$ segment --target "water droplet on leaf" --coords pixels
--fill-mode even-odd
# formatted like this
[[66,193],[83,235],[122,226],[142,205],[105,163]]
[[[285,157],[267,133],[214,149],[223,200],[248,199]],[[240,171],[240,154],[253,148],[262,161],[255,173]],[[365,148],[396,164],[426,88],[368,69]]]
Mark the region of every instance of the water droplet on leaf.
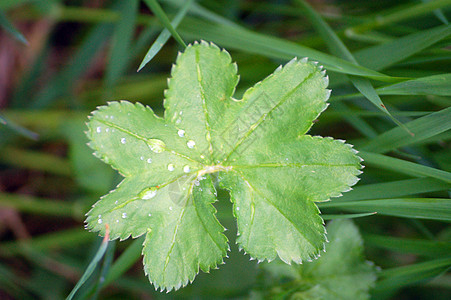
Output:
[[177,131],[179,132],[178,133],[179,137],[184,137],[185,133],[185,131],[181,129]]
[[189,140],[187,143],[188,148],[192,148],[190,149],[194,148],[195,144],[196,143],[192,140]]
[[158,139],[150,139],[146,141],[151,150],[156,153],[160,153],[164,151],[166,146],[164,142]]
[[168,166],[168,170],[170,171],[174,171],[175,169],[174,165],[173,164],[169,164]]

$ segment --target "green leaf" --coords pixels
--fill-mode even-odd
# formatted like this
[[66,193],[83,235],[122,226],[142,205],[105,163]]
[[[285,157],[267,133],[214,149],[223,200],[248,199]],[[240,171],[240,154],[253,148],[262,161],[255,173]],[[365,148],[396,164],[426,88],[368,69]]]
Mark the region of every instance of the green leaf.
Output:
[[[274,280],[283,280],[284,284],[274,291],[284,290],[284,286],[294,286],[291,291],[285,291],[288,299],[369,299],[369,291],[376,281],[376,269],[373,264],[365,260],[363,252],[363,241],[357,228],[351,220],[342,219],[333,221],[328,224],[327,229],[330,242],[327,246],[326,251],[318,260],[311,263],[297,266],[285,266],[278,264],[265,264],[264,269],[270,272],[274,276]],[[293,285],[287,285],[286,278],[293,280]]]
[[326,89],[328,82],[324,71],[311,61],[294,59],[246,92],[241,100],[232,98],[238,81],[237,70],[228,53],[212,44],[202,42],[187,47],[184,53],[178,56],[165,96],[165,118],[158,118],[149,107],[124,101],[110,103],[93,112],[90,118],[88,136],[96,155],[121,173],[125,178],[119,186],[99,201],[88,214],[87,227],[104,235],[104,224],[109,224],[112,239],[145,236],[143,252],[145,271],[156,288],[171,290],[180,288],[193,280],[200,269],[206,272],[222,262],[227,253],[227,238],[221,233],[225,230],[215,217],[216,211],[212,204],[217,200],[214,180],[219,180],[218,186],[229,191],[238,225],[238,246],[258,260],[274,260],[277,256],[287,263],[309,260],[317,257],[326,240],[324,226],[315,202],[328,200],[339,196],[357,182],[361,160],[351,146],[340,140],[306,135],[313,122],[326,107],[330,92]]

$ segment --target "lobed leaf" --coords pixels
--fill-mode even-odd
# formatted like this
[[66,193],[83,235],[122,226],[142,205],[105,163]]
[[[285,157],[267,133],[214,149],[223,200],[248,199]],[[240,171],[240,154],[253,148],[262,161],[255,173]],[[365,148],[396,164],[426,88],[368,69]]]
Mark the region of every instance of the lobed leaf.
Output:
[[90,118],[88,136],[96,155],[121,173],[125,178],[116,189],[98,201],[87,215],[87,228],[104,234],[104,224],[109,224],[111,239],[144,236],[144,270],[157,289],[166,290],[178,289],[193,280],[200,269],[206,272],[222,263],[228,249],[227,240],[223,233],[224,229],[215,217],[216,211],[212,204],[217,200],[213,178],[218,178],[220,187],[230,192],[239,232],[238,243],[252,258],[272,260],[278,256],[287,263],[309,260],[317,257],[326,240],[324,226],[315,202],[339,196],[357,182],[361,160],[351,146],[340,140],[306,135],[313,122],[326,107],[330,92],[326,89],[328,81],[320,67],[306,59],[294,59],[246,92],[241,100],[232,99],[238,81],[237,68],[227,52],[214,45],[201,42],[187,47],[184,53],[179,55],[165,94],[165,118],[157,117],[149,107],[124,101],[110,103],[97,109]]

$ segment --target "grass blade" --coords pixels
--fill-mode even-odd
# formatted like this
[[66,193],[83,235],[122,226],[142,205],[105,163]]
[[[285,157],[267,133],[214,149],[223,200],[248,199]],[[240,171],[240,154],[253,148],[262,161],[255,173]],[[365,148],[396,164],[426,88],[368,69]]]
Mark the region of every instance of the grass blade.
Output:
[[368,22],[355,26],[348,30],[351,30],[360,33],[368,31],[372,29],[380,27],[399,22],[430,13],[437,9],[443,8],[451,5],[451,0],[435,0],[430,2],[424,3],[420,3],[412,5],[401,5],[394,10],[384,12],[380,12],[375,16]]
[[111,267],[110,270],[105,278],[105,280],[102,285],[105,286],[117,279],[136,263],[139,259],[141,257],[142,247],[143,242],[145,238],[139,238],[134,240],[122,254],[114,263]]
[[395,158],[379,154],[368,152],[361,151],[358,155],[363,158],[366,164],[379,168],[390,170],[401,173],[411,176],[422,177],[429,177],[438,179],[451,184],[451,173],[445,171],[422,165],[400,159]]
[[409,253],[429,257],[436,258],[439,256],[447,256],[451,251],[451,243],[443,241],[439,241],[419,239],[410,239],[400,238],[382,235],[365,235],[364,237],[365,243],[374,246],[385,249],[402,253]]
[[[451,25],[443,25],[434,28],[425,30],[395,39],[395,40],[358,51],[354,55],[356,59],[361,65],[374,70],[381,70],[403,60],[450,36],[451,34]],[[380,55],[382,53],[385,55]]]
[[379,88],[377,90],[380,95],[432,95],[447,96],[451,96],[451,73],[436,75],[414,79],[391,85]]
[[369,213],[348,214],[333,214],[335,215],[329,214],[321,215],[321,216],[324,220],[343,219],[357,218],[369,216],[376,214],[376,212],[371,212]]
[[32,140],[38,140],[40,135],[26,128],[16,124],[13,122],[0,115],[0,124],[8,127],[19,134],[28,138]]
[[177,32],[172,26],[170,21],[159,4],[158,4],[157,0],[144,0],[144,1],[149,7],[155,15],[169,32],[171,33],[174,38],[181,46],[186,47],[185,43]]
[[397,82],[401,79],[393,77],[359,66],[353,64],[345,60],[307,47],[287,40],[251,31],[240,26],[232,26],[224,24],[214,24],[200,20],[189,18],[185,18],[179,29],[184,35],[193,39],[202,39],[209,40],[228,48],[243,51],[248,53],[259,54],[271,58],[286,60],[292,59],[293,56],[304,57],[308,57],[319,62],[331,71],[348,74],[366,77],[383,81]]
[[0,12],[0,26],[12,36],[17,40],[26,45],[28,45],[28,42],[21,32],[17,30],[14,26],[7,18],[5,14],[1,11]]
[[101,47],[110,35],[114,25],[106,23],[105,24],[97,25],[84,39],[82,44],[66,67],[55,76],[53,80],[49,82],[47,86],[40,90],[30,103],[31,108],[42,108],[48,106],[56,99],[66,95],[72,86],[83,73],[90,64],[88,63],[95,58],[95,53],[100,50]]
[[[146,64],[150,62],[155,55],[159,52],[168,40],[171,34],[166,27],[160,34],[150,48],[146,54],[137,71],[139,72]],[[185,16],[193,1],[194,0],[189,0],[185,2],[185,3],[174,18],[171,24],[175,30]]]
[[96,268],[98,263],[102,258],[105,253],[108,246],[109,232],[109,228],[107,224],[106,225],[106,233],[100,246],[96,254],[89,264],[87,268],[82,276],[75,286],[66,299],[67,300],[71,300],[80,287],[87,281]]
[[451,258],[447,258],[437,259],[425,262],[389,269],[383,270],[380,276],[381,280],[377,284],[375,288],[376,294],[383,293],[390,289],[395,289],[418,282],[429,279],[438,275],[450,268],[451,264]]
[[431,192],[444,191],[451,188],[451,183],[447,183],[433,178],[414,178],[416,179],[411,179],[396,181],[364,185],[356,186],[351,192],[345,193],[342,197],[332,200],[335,202],[348,201],[363,200],[383,198],[392,198]]
[[105,91],[108,98],[111,94],[111,89],[117,82],[124,71],[130,58],[131,51],[130,47],[135,28],[135,23],[138,10],[138,6],[139,0],[123,1],[117,9],[121,14],[121,18],[115,25],[115,29],[113,35],[108,63],[106,67],[105,80]]
[[373,139],[363,147],[361,147],[362,150],[375,152],[379,153],[383,153],[409,145],[417,143],[423,140],[434,136],[451,129],[451,107],[432,113],[426,116],[417,119],[406,124],[405,125],[410,131],[414,133],[414,136],[409,135],[399,128],[395,128],[384,133]]
[[[354,64],[358,65],[357,61],[345,45],[332,29],[312,7],[308,3],[303,0],[296,0],[297,3],[303,8],[311,22],[323,39],[332,53],[337,56],[347,60]],[[368,79],[355,76],[348,76],[354,86],[358,90],[372,103],[380,110],[386,114],[397,124],[409,132],[399,121],[390,114],[372,85]]]
[[357,201],[335,202],[320,203],[319,208],[339,208],[347,211],[364,212],[377,212],[377,214],[385,215],[408,218],[427,219],[445,221],[451,221],[451,199],[433,198],[396,198],[392,199],[382,199]]

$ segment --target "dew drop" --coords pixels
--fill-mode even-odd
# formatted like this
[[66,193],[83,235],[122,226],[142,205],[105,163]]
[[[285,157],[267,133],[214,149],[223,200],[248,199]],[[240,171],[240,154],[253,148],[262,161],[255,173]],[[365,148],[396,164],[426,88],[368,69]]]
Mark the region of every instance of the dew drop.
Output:
[[127,218],[127,213],[122,213],[122,217],[123,219]]
[[119,220],[117,218],[116,223],[119,223]]
[[147,191],[142,195],[141,199],[142,198],[143,200],[147,200],[153,198],[157,193],[158,192],[154,189],[151,189]]
[[118,200],[117,201],[116,199],[115,204],[118,204]]
[[239,211],[240,209],[240,207],[236,207],[236,210]]
[[110,130],[110,128],[106,128],[106,130],[104,131],[109,132]]
[[151,213],[149,213],[148,216],[151,217]]
[[102,219],[98,219],[98,224],[102,224],[103,220],[102,222]]
[[187,164],[186,166],[184,166],[183,170],[185,173],[189,173],[190,172],[190,168]]
[[96,128],[96,132],[99,133],[101,133],[101,127],[100,126]]
[[185,133],[185,131],[181,129],[177,131],[179,132],[178,133],[179,137],[184,137]]
[[152,151],[156,153],[160,153],[164,151],[166,146],[164,142],[158,139],[150,139],[146,141],[151,150]]
[[126,139],[125,138],[121,138],[121,143],[124,144],[126,143]]
[[195,144],[196,143],[192,140],[189,140],[187,143],[188,148],[192,148],[190,149],[194,148]]
[[172,212],[173,209],[171,205],[169,208],[169,210],[171,210]]
[[181,123],[181,119],[177,119],[176,122],[176,124],[180,124]]
[[174,165],[173,164],[169,164],[167,168],[168,168],[169,171],[174,171],[175,169]]
[[142,156],[141,155],[140,160],[144,160],[144,157]]
[[204,155],[200,155],[201,160],[202,159],[205,159],[205,156]]
[[150,163],[153,161],[151,160],[153,159],[149,158],[147,159],[147,163],[151,164]]

